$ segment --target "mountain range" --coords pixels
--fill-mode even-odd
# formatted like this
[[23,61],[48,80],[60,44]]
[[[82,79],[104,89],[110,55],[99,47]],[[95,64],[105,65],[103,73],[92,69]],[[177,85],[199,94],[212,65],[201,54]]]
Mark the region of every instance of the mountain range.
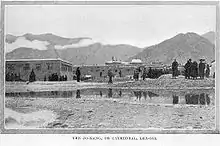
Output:
[[[80,64],[104,64],[105,61],[111,60],[112,56],[124,61],[130,61],[135,58],[140,59],[146,63],[157,62],[162,62],[165,64],[169,64],[174,60],[172,59],[177,59],[178,62],[183,63],[189,58],[196,60],[200,59],[201,57],[206,58],[207,62],[213,61],[215,57],[214,37],[214,32],[209,32],[201,36],[195,33],[190,32],[185,34],[179,34],[156,45],[144,48],[141,48],[126,44],[112,45],[104,45],[100,43],[94,43],[86,45],[77,45],[86,40],[91,40],[93,39],[88,37],[72,38],[66,38],[54,35],[50,33],[35,35],[30,33],[20,36],[6,35],[6,43],[11,44],[15,43],[21,37],[25,39],[31,43],[35,41],[42,42],[46,42],[46,49],[38,49],[31,47],[25,46],[16,48],[6,54],[6,59],[19,59],[23,58],[27,59],[56,58],[58,57],[71,62],[75,65]],[[62,49],[56,49],[57,45],[61,47],[66,46]]]
[[[17,38],[24,38],[29,41],[36,41],[47,42],[47,46],[46,44],[47,49],[44,50],[36,49],[28,47],[21,47],[17,48],[6,54],[6,59],[29,59],[36,58],[34,59],[53,58],[58,58],[58,57],[71,62],[75,65],[80,64],[104,64],[106,60],[107,61],[111,60],[113,56],[121,60],[126,60],[130,57],[131,57],[140,52],[141,52],[142,49],[134,46],[124,44],[114,45],[104,45],[100,43],[95,43],[83,46],[75,47],[76,46],[73,46],[78,44],[82,41],[90,39],[91,41],[91,38],[65,38],[61,37],[51,34],[45,34],[37,35],[29,34],[25,34],[25,35],[17,37],[12,35],[7,35],[6,38],[6,43],[11,44],[15,42]],[[66,46],[64,49],[56,49],[57,45],[61,47]]]
[[[204,58],[209,63],[215,59],[215,48],[214,44],[209,41],[208,39],[197,34],[192,32],[190,32],[185,34],[181,33],[156,45],[151,46],[144,49],[143,51],[128,59],[128,61],[130,61],[137,58],[147,63],[156,62],[161,62],[164,64],[171,64],[174,59],[176,59],[179,63],[183,64],[190,58],[194,61],[198,61],[199,59]],[[205,36],[211,36],[206,34],[205,34]]]

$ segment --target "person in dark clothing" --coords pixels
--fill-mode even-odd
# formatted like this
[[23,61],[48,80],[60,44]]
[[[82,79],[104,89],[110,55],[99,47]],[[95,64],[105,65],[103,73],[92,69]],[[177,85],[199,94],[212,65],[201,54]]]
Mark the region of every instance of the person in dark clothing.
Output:
[[60,80],[58,79],[58,75],[59,74],[55,73],[55,81],[56,81]]
[[147,74],[148,77],[151,78],[153,77],[153,71],[151,67],[150,67]]
[[176,58],[172,64],[172,77],[175,78],[176,78],[177,75],[178,77],[178,62],[176,60]]
[[108,83],[112,84],[113,82],[112,78],[113,80],[113,74],[111,69],[108,70],[108,75],[109,79]]
[[136,70],[134,70],[133,77],[134,80],[136,80]]
[[120,69],[119,73],[119,77],[122,77],[122,71]]
[[100,77],[102,77],[102,72],[100,72]]
[[185,65],[184,67],[185,69],[185,79],[190,79],[190,75],[192,63],[190,58]]
[[146,68],[144,68],[142,76],[142,77],[144,81],[147,75],[147,73]]
[[138,69],[135,69],[134,72],[134,78],[136,82],[139,78],[139,76]]
[[44,81],[47,81],[46,74],[44,77]]
[[191,70],[191,75],[193,79],[197,79],[198,75],[198,64],[195,60],[192,64],[191,68],[190,72]]
[[206,77],[209,78],[210,73],[210,69],[209,64],[207,64],[206,69]]
[[81,68],[77,67],[76,74],[77,78],[77,82],[80,82],[80,78],[81,74],[80,69]]
[[32,70],[29,77],[29,82],[33,82],[36,81],[36,76],[33,69]]
[[205,68],[205,63],[201,62],[203,61],[201,58],[199,65],[199,73],[200,79],[204,79],[204,78],[205,73],[204,75]]

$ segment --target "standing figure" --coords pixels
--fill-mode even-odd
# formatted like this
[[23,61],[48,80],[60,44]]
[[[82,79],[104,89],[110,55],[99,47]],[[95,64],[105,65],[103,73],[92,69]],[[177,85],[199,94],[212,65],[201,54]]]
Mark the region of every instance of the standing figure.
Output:
[[29,77],[29,82],[33,82],[36,81],[36,76],[33,69],[32,70]]
[[190,74],[192,63],[190,58],[185,65],[184,67],[185,69],[185,79],[190,79]]
[[153,71],[151,67],[150,66],[147,74],[148,78],[152,78],[153,76]]
[[108,70],[108,75],[109,79],[108,83],[112,83],[111,84],[113,83],[112,77],[113,79],[113,74],[111,69]]
[[100,72],[100,77],[102,77],[102,72]]
[[144,81],[147,75],[147,73],[146,68],[144,68],[142,76],[142,77]]
[[192,64],[191,68],[190,72],[191,70],[191,75],[193,79],[197,79],[198,75],[198,64],[195,60]]
[[77,82],[80,82],[80,78],[81,74],[80,69],[81,68],[77,67],[76,74],[77,78]]
[[204,60],[200,59],[199,68],[199,73],[200,79],[204,79],[204,75],[205,67],[205,63],[201,62]]
[[209,64],[207,64],[206,69],[206,77],[209,78],[210,73],[210,69]]
[[134,71],[134,78],[137,82],[139,78],[139,71],[137,67]]
[[175,58],[174,61],[172,64],[172,77],[176,78],[177,75],[178,77],[178,63]]
[[122,77],[122,71],[120,69],[119,73],[119,77]]
[[136,70],[134,68],[133,79],[136,80]]

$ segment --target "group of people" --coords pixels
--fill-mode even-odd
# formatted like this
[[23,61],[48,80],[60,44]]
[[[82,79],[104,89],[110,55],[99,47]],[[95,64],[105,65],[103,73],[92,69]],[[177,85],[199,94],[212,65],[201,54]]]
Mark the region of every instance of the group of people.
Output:
[[[205,64],[204,61],[205,61],[204,59],[200,59],[200,63],[199,64],[195,61],[192,62],[192,61],[190,58],[184,66],[184,70],[185,68],[184,74],[186,79],[197,79],[198,76],[200,79],[204,79],[205,75],[208,78],[210,74],[210,68],[209,64]],[[180,74],[178,70],[178,63],[175,58],[172,64],[172,74],[173,78],[175,78]]]
[[[48,81],[67,81],[67,75],[63,75],[59,77],[57,73],[53,73],[53,74],[48,76]],[[45,82],[47,79],[45,75],[44,80]]]
[[21,74],[11,73],[7,73],[5,79],[6,77],[6,81],[20,81],[21,80],[20,75]]
[[190,58],[185,65],[184,67],[185,69],[185,78],[188,79],[197,79],[197,77],[200,77],[200,79],[204,79],[205,75],[208,78],[210,74],[210,66],[207,64],[205,64],[203,59],[200,59],[200,63],[199,64],[195,61],[192,62],[192,61]]

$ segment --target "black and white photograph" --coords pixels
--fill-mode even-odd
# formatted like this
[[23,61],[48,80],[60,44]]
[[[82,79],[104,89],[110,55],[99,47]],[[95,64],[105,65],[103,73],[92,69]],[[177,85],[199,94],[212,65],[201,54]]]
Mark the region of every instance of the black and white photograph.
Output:
[[3,130],[12,133],[19,133],[19,131],[50,131],[66,133],[91,133],[95,134],[102,133],[162,133],[219,133],[218,115],[219,111],[219,101],[216,89],[218,76],[216,66],[219,49],[218,41],[219,37],[218,26],[218,3],[175,3],[95,2],[77,2],[54,3],[43,2],[37,3],[9,2],[3,4],[2,24],[3,28],[1,52],[2,69],[1,84],[3,88]]

